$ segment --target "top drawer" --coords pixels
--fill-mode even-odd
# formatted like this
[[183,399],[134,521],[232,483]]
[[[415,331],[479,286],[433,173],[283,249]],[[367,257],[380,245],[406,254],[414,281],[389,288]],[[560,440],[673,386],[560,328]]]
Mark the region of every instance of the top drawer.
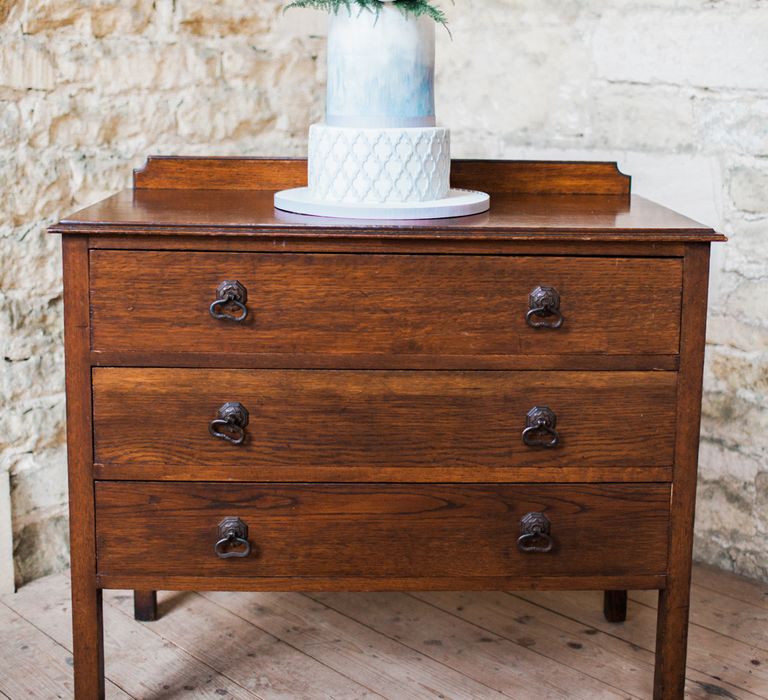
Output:
[[[671,258],[608,258],[452,255],[237,253],[93,250],[91,256],[92,345],[94,350],[158,353],[221,353],[297,355],[483,356],[587,354],[612,355],[673,355],[678,353],[682,278],[682,260]],[[247,291],[245,320],[215,319],[210,312],[220,283],[237,280]],[[563,322],[559,328],[531,327],[530,323],[555,325],[558,315],[531,313],[531,293],[539,286],[557,290]],[[220,302],[213,310],[234,315],[243,311]]]

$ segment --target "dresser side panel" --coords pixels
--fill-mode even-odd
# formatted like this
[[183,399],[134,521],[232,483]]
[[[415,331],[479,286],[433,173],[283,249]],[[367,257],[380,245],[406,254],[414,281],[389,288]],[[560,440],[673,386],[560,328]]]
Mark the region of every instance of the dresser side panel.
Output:
[[64,316],[67,407],[67,435],[70,523],[73,630],[75,668],[75,693],[78,698],[103,698],[105,693],[101,594],[96,581],[96,556],[95,535],[92,430],[91,418],[92,412],[89,353],[90,339],[88,237],[74,236],[63,239]]

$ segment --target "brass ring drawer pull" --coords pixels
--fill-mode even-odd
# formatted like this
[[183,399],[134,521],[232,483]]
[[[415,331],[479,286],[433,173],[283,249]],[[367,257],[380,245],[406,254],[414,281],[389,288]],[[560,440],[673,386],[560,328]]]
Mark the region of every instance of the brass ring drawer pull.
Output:
[[214,550],[217,556],[222,559],[231,558],[243,558],[249,556],[251,552],[251,545],[248,539],[248,527],[240,518],[234,517],[227,517],[220,522],[218,528],[218,534],[219,538],[214,546]]
[[554,543],[553,539],[550,534],[551,526],[550,522],[544,514],[539,512],[527,513],[520,521],[520,529],[521,533],[517,540],[517,546],[520,551],[524,553],[545,553],[549,552],[553,549]]
[[529,326],[536,329],[541,328],[557,329],[563,325],[564,318],[560,310],[560,296],[558,292],[555,288],[547,286],[538,286],[529,294],[529,310],[526,314],[526,321]]
[[238,446],[244,442],[246,435],[245,429],[249,421],[249,414],[246,408],[240,402],[227,402],[219,408],[216,418],[209,423],[209,432],[213,436],[231,443]]
[[247,298],[247,289],[238,281],[224,281],[219,284],[216,291],[216,299],[210,304],[209,311],[212,317],[218,320],[226,320],[239,323],[245,321],[248,315],[248,310],[246,306]]
[[557,421],[556,414],[549,407],[543,406],[535,406],[528,413],[526,417],[526,427],[522,433],[523,442],[527,445],[533,447],[537,447],[552,448],[557,446],[560,440],[559,435],[555,428]]

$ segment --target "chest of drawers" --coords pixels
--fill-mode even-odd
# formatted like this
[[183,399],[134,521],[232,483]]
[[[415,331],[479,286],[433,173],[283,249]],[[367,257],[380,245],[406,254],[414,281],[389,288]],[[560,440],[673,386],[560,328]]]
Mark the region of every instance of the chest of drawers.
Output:
[[63,237],[76,698],[104,697],[101,591],[106,588],[134,588],[139,613],[151,618],[154,590],[432,590],[597,589],[606,591],[606,616],[621,621],[629,588],[660,590],[655,696],[679,699],[683,691],[709,248],[719,234],[630,193],[629,179],[608,164],[455,161],[453,184],[492,192],[492,211],[468,218],[414,222],[359,222],[296,216],[272,209],[272,191],[304,182],[306,163],[286,160],[154,158],[135,176],[134,187],[53,226]]

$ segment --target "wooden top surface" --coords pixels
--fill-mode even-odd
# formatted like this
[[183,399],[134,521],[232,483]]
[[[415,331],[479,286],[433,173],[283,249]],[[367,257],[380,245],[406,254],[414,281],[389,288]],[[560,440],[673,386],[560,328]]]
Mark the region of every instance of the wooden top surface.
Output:
[[135,177],[135,189],[126,190],[72,215],[50,229],[54,233],[193,235],[273,235],[310,237],[388,237],[472,239],[573,240],[672,242],[725,240],[722,235],[675,212],[629,192],[629,178],[616,171],[615,164],[597,163],[549,163],[502,161],[454,161],[452,165],[452,185],[487,190],[491,195],[491,211],[467,217],[413,221],[357,220],[299,215],[276,210],[272,199],[277,188],[301,186],[306,182],[306,161],[263,159],[153,158]]

